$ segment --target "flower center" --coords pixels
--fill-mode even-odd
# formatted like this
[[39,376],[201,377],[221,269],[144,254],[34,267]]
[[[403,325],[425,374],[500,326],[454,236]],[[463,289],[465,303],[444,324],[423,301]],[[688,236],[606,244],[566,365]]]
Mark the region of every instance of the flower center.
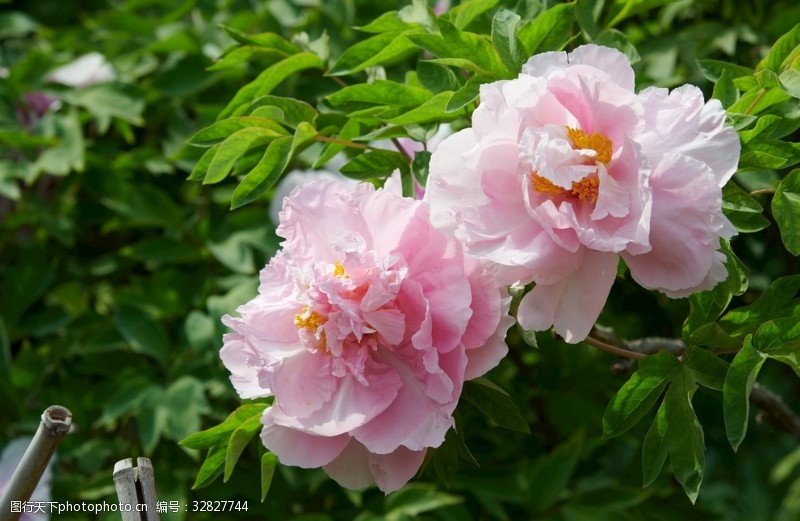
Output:
[[[536,191],[556,196],[570,196],[594,204],[598,198],[599,186],[599,180],[595,174],[590,174],[577,181],[573,181],[571,187],[567,189],[557,185],[534,170],[531,174],[532,186]],[[611,160],[613,144],[611,139],[597,132],[587,134],[581,129],[566,127],[567,135],[571,142],[574,149],[595,151],[594,164],[601,163],[607,167]]]

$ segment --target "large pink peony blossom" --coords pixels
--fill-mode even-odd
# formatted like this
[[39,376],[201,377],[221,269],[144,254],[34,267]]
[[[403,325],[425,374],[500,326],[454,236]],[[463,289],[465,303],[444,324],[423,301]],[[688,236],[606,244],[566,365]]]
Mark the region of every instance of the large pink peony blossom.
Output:
[[221,358],[232,374],[231,381],[242,398],[275,396],[274,404],[263,413],[262,442],[285,464],[308,468],[320,466],[343,487],[359,488],[375,483],[386,493],[400,488],[417,472],[428,448],[439,446],[453,423],[452,415],[465,379],[477,377],[496,365],[507,351],[503,336],[513,320],[507,315],[510,299],[478,261],[464,255],[461,243],[432,228],[427,205],[363,183],[353,188],[329,179],[297,188],[285,200],[277,233],[286,239],[281,250],[260,273],[259,296],[238,308],[239,318],[227,316],[222,320],[234,331],[225,335]]
[[433,155],[425,200],[431,204],[433,225],[464,240],[468,253],[501,264],[506,280],[537,283],[520,303],[517,320],[525,329],[544,330],[551,326],[571,344],[585,339],[601,311],[614,280],[620,255],[625,261],[633,278],[640,284],[677,298],[710,288],[727,277],[719,237],[730,238],[736,232],[721,211],[721,188],[735,172],[740,150],[737,132],[724,125],[724,110],[716,99],[705,104],[700,89],[687,85],[674,90],[650,88],[634,93],[634,74],[625,56],[616,50],[588,44],[569,52],[549,52],[531,58],[517,79],[483,85],[472,126],[445,140]]

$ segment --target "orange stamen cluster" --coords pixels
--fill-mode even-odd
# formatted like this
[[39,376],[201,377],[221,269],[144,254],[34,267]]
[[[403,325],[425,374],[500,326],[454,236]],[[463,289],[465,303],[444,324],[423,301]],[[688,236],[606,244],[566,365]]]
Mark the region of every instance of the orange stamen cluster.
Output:
[[[301,313],[295,315],[294,320],[295,325],[299,328],[307,328],[313,331],[317,330],[319,326],[325,323],[327,319],[315,311],[312,311],[308,316],[304,316],[308,310],[308,306],[304,306]],[[323,330],[320,334],[320,348],[323,350],[327,350],[326,339],[326,335]]]
[[[578,181],[573,182],[569,190],[561,187],[540,175],[535,171],[530,174],[533,187],[536,191],[557,196],[571,196],[583,201],[588,201],[593,204],[597,201],[599,190],[599,180],[595,177],[586,177]],[[576,149],[590,149],[596,152],[595,162],[603,163],[606,167],[611,160],[613,143],[609,138],[597,132],[586,134],[583,130],[567,127],[567,134]]]

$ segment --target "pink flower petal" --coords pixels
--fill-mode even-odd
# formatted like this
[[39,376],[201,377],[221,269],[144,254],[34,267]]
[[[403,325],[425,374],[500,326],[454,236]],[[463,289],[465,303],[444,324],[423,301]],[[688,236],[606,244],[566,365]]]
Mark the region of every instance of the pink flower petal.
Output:
[[606,301],[617,272],[618,258],[616,254],[586,250],[584,264],[571,275],[559,283],[548,285],[536,285],[520,302],[517,318],[522,327],[529,330],[544,330],[552,326],[568,343],[577,343],[585,339],[596,321]]
[[340,454],[351,438],[346,434],[330,437],[313,435],[292,428],[276,425],[273,420],[273,407],[264,412],[262,419],[263,428],[261,434],[261,438],[266,448],[275,454],[282,464],[310,468],[320,467],[329,463]]

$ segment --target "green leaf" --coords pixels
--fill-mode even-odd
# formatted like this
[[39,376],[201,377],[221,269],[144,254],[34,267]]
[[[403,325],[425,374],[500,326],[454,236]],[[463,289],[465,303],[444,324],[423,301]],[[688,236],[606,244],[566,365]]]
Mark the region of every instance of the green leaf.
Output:
[[246,112],[258,117],[260,110],[267,108],[279,108],[280,114],[276,121],[295,129],[302,122],[313,123],[318,114],[317,110],[309,104],[297,99],[269,95],[256,99],[248,107]]
[[248,403],[240,406],[227,417],[221,424],[206,430],[191,435],[179,442],[180,445],[189,448],[199,450],[213,447],[222,444],[227,445],[227,441],[235,430],[244,423],[252,418],[261,416],[267,407],[266,403]]
[[688,340],[693,332],[701,326],[713,322],[725,311],[732,298],[732,293],[726,284],[718,284],[712,290],[696,293],[689,297],[690,311],[682,330],[684,340]]
[[273,454],[269,452],[265,452],[261,458],[261,501],[264,501],[270,488],[277,464],[277,457]]
[[34,167],[37,171],[52,175],[66,175],[71,171],[83,171],[85,161],[84,157],[85,143],[82,128],[76,110],[72,109],[65,116],[55,116],[52,120],[52,128],[47,130],[52,132],[52,137],[58,140],[57,145],[44,150],[36,160]]
[[237,110],[250,104],[254,99],[265,96],[292,74],[311,68],[324,69],[324,62],[315,54],[307,52],[302,52],[288,57],[274,64],[262,72],[251,82],[240,89],[228,105],[219,113],[218,120],[224,119],[234,114]]
[[223,482],[227,482],[231,475],[239,458],[246,447],[257,433],[261,430],[262,426],[261,421],[261,413],[248,419],[233,431],[229,439],[226,454]]
[[212,125],[201,130],[194,134],[188,141],[191,145],[206,147],[219,143],[223,141],[236,132],[241,130],[255,127],[270,131],[274,133],[274,137],[286,136],[288,133],[281,125],[270,119],[254,116],[244,116],[240,117],[233,117],[218,121]]
[[746,435],[749,413],[749,397],[758,374],[765,360],[766,356],[755,349],[752,343],[752,336],[748,335],[745,339],[742,349],[738,352],[731,364],[724,383],[723,392],[723,408],[725,425],[727,437],[735,452]]
[[666,351],[660,351],[654,355],[648,356],[639,361],[639,368],[617,393],[607,407],[603,419],[603,437],[613,437],[622,434],[638,423],[641,419],[653,406],[667,384],[673,377],[675,372],[681,370],[680,364],[674,356]]
[[498,79],[496,75],[480,74],[476,74],[471,77],[462,88],[452,94],[445,108],[446,112],[454,112],[464,107],[472,102],[479,97],[480,87],[483,84],[495,81]]
[[608,47],[614,48],[624,53],[632,65],[641,60],[641,57],[633,44],[628,39],[626,35],[619,30],[608,28],[600,32],[594,39],[594,43]]
[[716,83],[722,78],[723,74],[727,74],[731,80],[744,77],[751,77],[754,72],[752,69],[740,65],[712,59],[695,60],[700,70],[707,80]]
[[432,98],[431,93],[424,89],[406,86],[393,81],[379,80],[371,84],[362,83],[346,87],[328,96],[327,100],[335,107],[340,107],[347,103],[356,102],[403,107],[419,106]]
[[23,12],[17,11],[0,12],[0,39],[13,38],[21,37],[37,29],[39,25],[36,21]]
[[457,91],[461,86],[457,76],[449,67],[428,61],[419,61],[417,65],[417,73],[419,81],[424,87],[432,92],[437,93],[445,91]]
[[529,503],[533,512],[543,512],[555,503],[567,487],[574,474],[578,461],[583,450],[585,436],[583,430],[579,430],[566,442],[560,445],[552,452],[538,458],[534,464],[528,475],[528,481],[531,485],[528,494]]
[[729,367],[728,363],[710,351],[698,348],[692,346],[688,346],[683,361],[684,367],[688,369],[695,380],[701,385],[722,392],[724,383]]
[[166,398],[166,394],[163,389],[155,385],[152,385],[142,392],[142,398],[139,404],[139,410],[137,416],[137,424],[139,437],[144,454],[149,456],[155,449],[167,424],[168,418],[168,411],[164,405]]
[[800,255],[800,169],[795,169],[786,176],[778,185],[772,200],[772,212],[780,230],[783,242],[787,250],[795,256]]
[[203,184],[215,184],[226,178],[239,158],[252,148],[258,148],[281,135],[271,130],[255,127],[240,130],[234,133],[222,142],[210,164],[203,180]]
[[693,345],[699,345],[727,349],[738,349],[742,346],[740,341],[732,337],[716,322],[712,322],[703,325],[694,330],[689,337],[689,343]]
[[85,108],[97,119],[100,132],[105,133],[109,126],[112,118],[118,118],[133,125],[140,126],[144,125],[143,113],[145,106],[145,100],[143,94],[133,87],[129,85],[118,83],[100,83],[79,89],[68,91],[63,94],[64,99],[71,104]]
[[387,32],[375,35],[348,48],[339,58],[326,74],[330,76],[337,76],[351,74],[361,71],[367,68],[393,60],[398,60],[417,51],[415,45],[409,40],[408,36],[424,31],[420,29],[411,29],[409,30]]
[[166,410],[168,411],[167,428],[173,439],[179,440],[186,437],[199,430],[201,422],[201,416],[210,412],[206,398],[203,384],[196,378],[192,376],[182,376],[173,382],[166,391]]
[[410,516],[416,516],[423,513],[463,502],[461,497],[438,491],[434,485],[418,483],[412,483],[387,496],[384,502],[384,507],[387,521],[406,519]]
[[720,324],[735,337],[742,337],[748,334],[754,334],[763,323],[773,319],[800,315],[800,298],[796,298],[800,285],[800,275],[777,278],[758,299],[750,305],[735,309],[729,312],[720,320]]
[[420,186],[425,187],[426,185],[429,172],[429,165],[432,154],[431,152],[424,151],[416,153],[410,169]]
[[502,9],[496,13],[492,21],[491,38],[494,46],[498,53],[501,60],[508,70],[513,73],[518,73],[521,69],[522,64],[526,57],[524,48],[516,35],[517,26],[521,20],[520,16],[506,9]]
[[800,25],[795,25],[791,30],[780,37],[773,45],[768,53],[756,67],[756,73],[767,70],[776,73],[781,72],[781,67],[784,61],[797,46],[800,45]]
[[754,198],[744,191],[734,182],[728,182],[723,188],[723,199],[722,208],[725,215],[740,232],[747,233],[759,231],[769,226],[769,221],[762,215],[763,211],[763,207]]
[[251,35],[247,35],[234,28],[220,24],[220,27],[228,33],[233,39],[242,44],[248,44],[279,50],[289,55],[295,54],[301,52],[301,48],[291,43],[278,34],[272,33],[263,33]]
[[800,376],[800,322],[797,317],[789,317],[765,322],[757,331],[754,337],[753,342],[755,349],[771,358],[788,365]]
[[296,151],[310,142],[316,134],[316,130],[309,123],[303,122],[298,125],[293,138],[285,137],[273,140],[268,147],[264,155],[257,165],[249,172],[236,188],[232,197],[231,208],[235,209],[255,200],[259,197],[278,180]]
[[558,3],[538,16],[530,23],[520,28],[517,35],[526,50],[527,57],[546,51],[560,50],[570,38],[574,17],[573,11],[575,4],[571,3]]
[[481,377],[465,382],[461,397],[474,406],[496,424],[507,429],[520,432],[530,433],[529,426],[520,413],[510,396],[502,389],[486,378]]
[[702,480],[704,468],[704,455],[705,449],[703,432],[692,406],[691,400],[697,386],[690,374],[681,370],[671,383],[666,393],[662,407],[666,407],[667,435],[670,446],[670,457],[673,473],[692,503],[695,503]]
[[370,150],[353,158],[340,169],[341,173],[348,177],[361,180],[375,179],[388,176],[396,169],[405,170],[407,171],[409,167],[408,162],[401,153],[384,150]]
[[668,437],[668,422],[666,414],[667,410],[664,406],[658,408],[656,416],[643,441],[642,452],[643,487],[649,486],[659,475],[669,453],[670,447]]
[[219,143],[207,149],[195,165],[187,179],[193,181],[197,181],[203,178],[205,175],[211,162],[219,149]]
[[115,313],[114,322],[117,329],[120,334],[135,352],[147,355],[155,359],[162,365],[166,364],[169,348],[169,341],[166,332],[161,323],[154,320],[145,312],[135,307],[127,305],[120,305]]
[[281,50],[266,48],[259,46],[246,45],[229,48],[214,64],[206,69],[210,71],[222,70],[254,62],[262,63],[262,65],[271,65],[280,60],[285,58],[290,55]]
[[441,92],[418,107],[407,111],[403,110],[401,115],[386,118],[382,113],[379,118],[392,125],[408,125],[435,122],[440,122],[455,119],[458,115],[449,113],[445,110],[452,93],[450,92]]
[[415,44],[441,58],[462,60],[466,62],[474,64],[474,70],[485,73],[491,72],[502,77],[509,76],[493,46],[485,36],[461,31],[453,25],[443,19],[439,19],[439,27],[442,34],[413,34],[406,36]]
[[227,447],[224,445],[217,445],[210,448],[205,460],[199,470],[194,483],[192,489],[197,489],[202,488],[214,482],[218,476],[222,474],[226,457],[226,451]]
[[758,114],[778,104],[780,104],[792,98],[779,88],[765,88],[758,85],[743,93],[739,99],[727,109],[729,113],[752,114]]
[[780,72],[779,79],[779,85],[783,92],[795,98],[800,98],[800,71],[791,69]]
[[723,70],[721,75],[718,81],[716,81],[712,95],[712,98],[719,100],[723,107],[724,108],[730,107],[739,98],[739,92],[728,72]]
[[462,29],[466,27],[477,17],[495,7],[499,2],[499,0],[468,0],[461,3],[442,16],[444,18],[450,21],[457,28]]

